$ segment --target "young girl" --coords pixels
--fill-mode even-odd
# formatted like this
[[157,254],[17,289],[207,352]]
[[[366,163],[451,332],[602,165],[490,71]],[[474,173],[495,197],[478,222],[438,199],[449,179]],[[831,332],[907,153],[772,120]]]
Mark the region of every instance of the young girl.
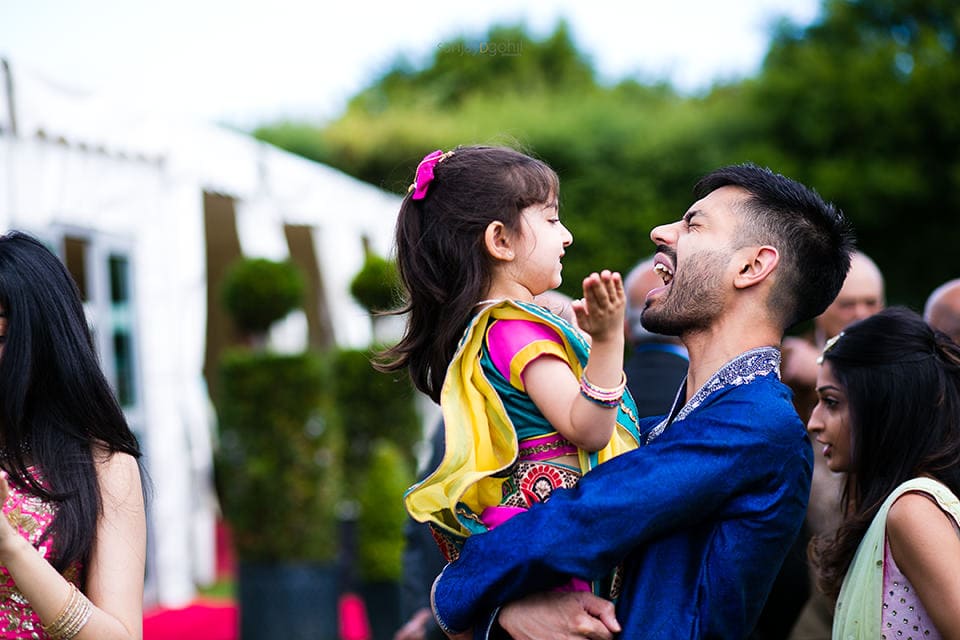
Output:
[[441,404],[445,427],[445,455],[438,469],[407,492],[406,505],[414,519],[430,523],[445,555],[452,560],[466,536],[485,531],[550,494],[554,488],[572,486],[590,467],[638,445],[635,404],[624,391],[625,379],[622,369],[624,294],[620,276],[606,271],[584,279],[584,299],[573,304],[578,326],[591,336],[592,348],[572,325],[532,301],[534,297],[561,284],[561,260],[573,237],[558,218],[558,177],[546,164],[508,148],[462,147],[447,153],[437,151],[424,158],[399,213],[396,236],[398,267],[409,298],[401,313],[410,313],[403,339],[385,354],[385,371],[407,367],[416,387]]
[[843,496],[844,520],[834,538],[811,541],[811,554],[823,592],[837,599],[832,638],[923,640],[960,637],[960,465],[960,348],[943,333],[933,331],[916,313],[902,308],[891,308],[852,325],[825,347],[816,385],[819,399],[807,427],[831,471],[848,472]]

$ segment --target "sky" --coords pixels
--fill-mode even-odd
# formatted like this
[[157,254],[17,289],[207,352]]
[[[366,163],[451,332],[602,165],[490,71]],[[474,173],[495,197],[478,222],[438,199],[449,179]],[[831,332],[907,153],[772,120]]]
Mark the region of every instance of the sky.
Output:
[[[285,118],[322,123],[341,114],[349,98],[371,83],[401,55],[416,64],[425,64],[435,50],[461,35],[482,46],[484,35],[492,24],[524,24],[536,39],[550,34],[561,18],[567,21],[577,47],[590,58],[603,81],[613,82],[627,78],[649,81],[670,80],[679,90],[690,93],[707,88],[714,81],[747,77],[759,69],[775,19],[784,16],[803,26],[817,18],[820,0],[634,0],[534,0],[522,4],[512,0],[394,2],[294,0],[169,0],[148,3],[141,0],[0,0],[0,56],[53,84],[74,92],[114,95],[138,108],[155,109],[244,128]],[[488,55],[477,48],[462,55]]]

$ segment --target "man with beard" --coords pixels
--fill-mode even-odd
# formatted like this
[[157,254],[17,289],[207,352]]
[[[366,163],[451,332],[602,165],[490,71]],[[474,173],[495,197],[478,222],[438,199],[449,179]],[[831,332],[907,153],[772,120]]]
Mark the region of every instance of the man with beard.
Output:
[[[645,445],[602,464],[584,476],[576,488],[555,492],[550,500],[467,542],[459,559],[447,567],[434,584],[433,603],[437,622],[452,636],[476,627],[482,634],[503,629],[516,639],[610,638],[622,629],[621,638],[744,638],[752,632],[775,577],[804,520],[813,459],[804,426],[793,408],[789,389],[779,381],[779,346],[787,327],[820,314],[838,293],[849,267],[853,240],[841,213],[806,186],[752,164],[720,168],[701,179],[695,188],[696,201],[678,222],[655,228],[650,235],[657,248],[654,267],[665,283],[648,294],[642,322],[650,331],[679,336],[690,354],[688,376],[669,414],[640,423]],[[548,591],[574,576],[588,580],[605,574],[620,564],[622,587],[616,605],[586,593]]]
[[625,301],[625,336],[630,354],[624,363],[624,370],[627,380],[627,387],[634,399],[640,417],[663,415],[670,410],[680,385],[686,375],[688,360],[686,350],[675,336],[666,336],[649,331],[642,324],[642,312],[645,306],[646,295],[649,291],[662,285],[662,280],[653,269],[655,259],[652,255],[635,265],[624,279]]

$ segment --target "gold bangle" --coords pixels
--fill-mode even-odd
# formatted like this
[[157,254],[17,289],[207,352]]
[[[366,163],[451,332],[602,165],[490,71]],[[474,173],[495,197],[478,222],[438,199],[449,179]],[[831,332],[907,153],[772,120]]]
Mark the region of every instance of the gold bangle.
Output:
[[43,625],[44,632],[50,635],[53,630],[62,626],[67,615],[75,598],[76,586],[69,582],[69,590],[67,600],[58,615],[52,623],[48,625]]
[[49,625],[43,625],[43,630],[51,640],[70,640],[76,636],[88,621],[92,613],[92,605],[73,583],[70,583],[70,594],[63,608],[55,620]]

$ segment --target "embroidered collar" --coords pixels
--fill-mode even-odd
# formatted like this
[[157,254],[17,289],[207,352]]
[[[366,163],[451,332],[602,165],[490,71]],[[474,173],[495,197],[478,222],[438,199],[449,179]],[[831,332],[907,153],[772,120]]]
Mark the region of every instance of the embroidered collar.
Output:
[[723,388],[751,383],[755,378],[774,372],[780,378],[781,351],[773,347],[760,347],[741,354],[720,368],[694,395],[691,399],[681,406],[678,405],[683,402],[686,377],[682,382],[671,411],[664,420],[651,430],[646,439],[647,444],[657,437],[671,424],[682,420],[701,405],[712,395]]

